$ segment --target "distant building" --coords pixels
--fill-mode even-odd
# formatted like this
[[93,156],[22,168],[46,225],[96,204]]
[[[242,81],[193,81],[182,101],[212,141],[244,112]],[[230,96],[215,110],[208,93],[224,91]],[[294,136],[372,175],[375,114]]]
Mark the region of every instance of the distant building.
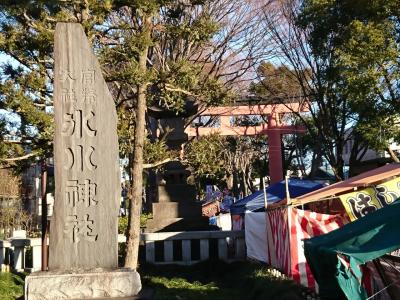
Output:
[[[363,162],[380,159],[385,159],[385,158],[389,159],[390,157],[387,151],[376,151],[372,149],[368,148],[361,160]],[[348,140],[344,147],[343,153],[343,157],[345,164],[345,165],[349,165],[350,156],[354,141],[352,139]],[[400,152],[400,146],[396,143],[391,143],[390,148],[395,152]]]
[[15,201],[19,201],[21,197],[21,193],[20,178],[14,175],[7,169],[0,169],[0,208],[2,208],[13,205]]
[[[355,166],[355,173],[353,169],[353,175],[357,174],[376,168],[385,164],[391,162],[390,155],[385,151],[378,151],[368,148],[363,156],[360,160],[359,165]],[[350,159],[351,153],[354,143],[354,139],[348,139],[344,146],[343,153],[343,157],[344,163],[347,169],[348,169],[350,163]],[[400,153],[400,145],[394,142],[390,144],[390,149],[396,153]],[[348,135],[351,131],[350,129]]]
[[[38,164],[33,164],[20,175],[16,176],[12,175],[11,171],[7,169],[0,169],[0,206],[11,205],[10,201],[20,201],[24,210],[32,216],[32,220],[36,223],[40,222],[39,218],[42,216],[41,181],[41,166]],[[47,196],[48,217],[52,215],[54,200],[54,182],[53,165],[48,166],[48,176],[47,187],[48,191]],[[14,184],[7,186],[3,186],[12,179]]]

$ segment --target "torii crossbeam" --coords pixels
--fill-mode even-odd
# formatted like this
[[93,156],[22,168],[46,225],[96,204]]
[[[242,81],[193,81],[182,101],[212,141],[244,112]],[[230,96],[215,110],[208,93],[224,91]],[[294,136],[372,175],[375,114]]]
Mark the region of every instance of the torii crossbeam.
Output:
[[[298,103],[293,103],[289,104],[269,104],[247,105],[216,107],[207,109],[199,115],[202,116],[220,116],[220,127],[186,127],[185,132],[190,137],[202,136],[217,133],[226,136],[235,136],[268,135],[269,153],[269,171],[272,184],[281,181],[283,178],[281,135],[286,134],[303,133],[307,130],[302,126],[296,126],[283,124],[281,120],[281,115],[288,113],[299,112],[305,112],[309,111],[307,106],[301,105]],[[250,115],[258,115],[267,116],[268,120],[267,124],[263,124],[256,126],[232,126],[230,119],[233,116],[247,116]]]

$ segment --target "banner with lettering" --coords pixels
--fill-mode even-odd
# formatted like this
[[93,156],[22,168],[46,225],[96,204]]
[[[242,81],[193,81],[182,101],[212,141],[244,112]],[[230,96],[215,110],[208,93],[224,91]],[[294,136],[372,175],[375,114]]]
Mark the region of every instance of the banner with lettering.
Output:
[[377,210],[391,203],[396,200],[400,197],[400,177],[396,178],[373,187],[369,187],[361,190],[346,194],[339,197],[349,216],[352,222],[353,221]]

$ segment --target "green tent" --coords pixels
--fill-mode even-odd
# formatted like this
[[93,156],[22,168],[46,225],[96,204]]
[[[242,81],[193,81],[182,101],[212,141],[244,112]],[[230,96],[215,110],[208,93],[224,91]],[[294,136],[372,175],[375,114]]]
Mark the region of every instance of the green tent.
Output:
[[393,251],[400,248],[400,200],[397,201],[362,218],[346,225],[327,234],[315,237],[304,241],[304,245],[305,255],[313,274],[319,285],[320,296],[329,299],[337,299],[342,296],[338,293],[341,289],[348,299],[355,300],[368,298],[366,291],[360,284],[362,276],[360,265],[373,260]]

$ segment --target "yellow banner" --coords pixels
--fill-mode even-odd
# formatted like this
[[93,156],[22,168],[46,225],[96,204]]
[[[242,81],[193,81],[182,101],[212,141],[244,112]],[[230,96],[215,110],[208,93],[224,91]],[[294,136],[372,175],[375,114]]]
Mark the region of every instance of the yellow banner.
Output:
[[399,177],[378,185],[374,187],[369,187],[362,190],[346,194],[339,197],[349,216],[352,222],[353,221],[379,209],[391,203],[396,200],[400,197],[400,177]]

